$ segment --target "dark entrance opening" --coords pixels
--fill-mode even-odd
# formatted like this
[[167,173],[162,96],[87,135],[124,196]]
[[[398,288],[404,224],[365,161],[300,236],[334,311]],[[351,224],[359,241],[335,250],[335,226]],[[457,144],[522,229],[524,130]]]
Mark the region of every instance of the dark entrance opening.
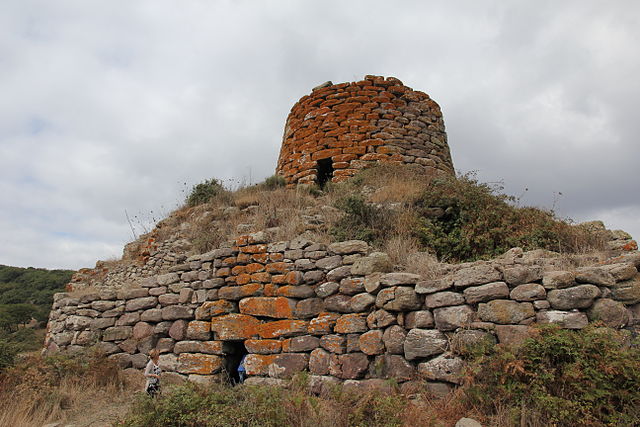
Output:
[[229,382],[233,385],[238,384],[240,379],[239,377],[238,368],[240,364],[242,359],[248,352],[245,346],[243,341],[226,341],[227,350],[227,354],[225,362],[225,368],[227,372],[229,378]]
[[332,179],[334,170],[331,158],[328,158],[317,161],[317,183],[320,188],[324,188],[325,184]]

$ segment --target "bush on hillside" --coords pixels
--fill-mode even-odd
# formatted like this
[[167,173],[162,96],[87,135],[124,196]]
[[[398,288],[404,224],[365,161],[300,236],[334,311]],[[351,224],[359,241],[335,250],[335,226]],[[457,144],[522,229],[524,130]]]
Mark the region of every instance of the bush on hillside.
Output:
[[536,335],[528,339],[516,350],[498,346],[495,354],[478,359],[475,363],[475,382],[466,388],[466,396],[475,404],[479,405],[488,413],[501,411],[509,407],[516,418],[522,416],[535,425],[573,426],[578,425],[640,425],[640,388],[640,348],[626,345],[623,332],[610,329],[591,326],[580,331],[564,330],[552,325],[538,328]]
[[330,234],[338,241],[354,239],[362,240],[372,243],[380,242],[389,232],[393,226],[393,213],[387,209],[375,206],[366,202],[362,196],[358,195],[349,195],[339,199],[336,206],[345,213],[331,229]]
[[532,207],[515,207],[516,198],[499,193],[498,189],[477,181],[472,175],[464,175],[457,178],[444,178],[433,180],[416,204],[419,211],[421,225],[416,232],[424,245],[435,251],[439,258],[445,258],[458,261],[465,261],[495,257],[514,247],[520,247],[525,250],[540,249],[573,253],[598,245],[597,239],[585,230],[574,227],[556,217],[554,212]]
[[207,203],[220,196],[226,196],[230,193],[223,186],[219,180],[212,178],[194,186],[186,200],[186,204],[191,207]]
[[5,340],[0,340],[0,372],[4,371],[4,370],[13,365],[16,356],[18,352],[18,348],[12,343]]
[[261,183],[257,184],[258,187],[262,189],[271,191],[285,186],[285,180],[282,176],[278,175],[273,175],[268,177]]

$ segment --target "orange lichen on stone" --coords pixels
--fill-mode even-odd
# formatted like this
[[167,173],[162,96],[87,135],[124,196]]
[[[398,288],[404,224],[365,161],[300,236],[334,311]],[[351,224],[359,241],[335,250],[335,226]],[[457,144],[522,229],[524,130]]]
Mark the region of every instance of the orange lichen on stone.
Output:
[[309,322],[301,320],[280,320],[261,324],[257,328],[258,334],[263,338],[267,338],[288,337],[305,334],[307,331]]
[[245,366],[246,371],[247,375],[253,375],[264,376],[268,375],[268,370],[269,366],[273,363],[277,355],[250,354],[246,356],[244,367]]
[[268,339],[251,339],[244,342],[245,347],[249,353],[262,354],[270,354],[279,353],[281,350],[282,342],[278,340]]
[[258,335],[258,328],[261,324],[260,320],[248,315],[242,314],[228,314],[228,315],[217,317],[211,319],[211,330],[215,335],[214,337],[219,340],[234,340],[251,338]]
[[222,369],[222,363],[223,359],[220,357],[215,355],[195,353],[196,354],[188,353],[182,353],[178,355],[178,361],[177,372],[184,374],[192,374],[209,375],[218,372]]
[[240,301],[239,307],[241,313],[256,316],[268,317],[281,319],[286,318],[292,318],[294,311],[296,302],[295,300],[283,297],[249,297]]
[[336,322],[340,315],[336,313],[320,313],[318,316],[310,320],[309,325],[308,331],[310,334],[321,335],[331,333]]

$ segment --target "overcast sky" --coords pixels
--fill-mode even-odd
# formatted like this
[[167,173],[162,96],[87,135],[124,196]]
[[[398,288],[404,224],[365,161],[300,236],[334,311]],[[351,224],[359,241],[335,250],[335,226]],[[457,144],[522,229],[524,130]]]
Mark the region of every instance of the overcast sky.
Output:
[[394,76],[415,89],[427,92],[442,107],[455,169],[461,172],[476,170],[481,181],[504,182],[507,193],[522,197],[522,203],[550,208],[577,221],[602,219],[610,229],[623,229],[640,238],[640,188],[638,184],[640,76],[640,2],[636,1],[302,1],[51,1],[3,0],[0,6],[0,264],[54,268],[91,267],[97,260],[121,256],[123,244],[133,239],[124,210],[141,233],[141,224],[166,215],[182,201],[189,187],[212,176],[233,182],[256,182],[274,173],[286,116],[294,103],[320,82],[358,81],[366,74]]

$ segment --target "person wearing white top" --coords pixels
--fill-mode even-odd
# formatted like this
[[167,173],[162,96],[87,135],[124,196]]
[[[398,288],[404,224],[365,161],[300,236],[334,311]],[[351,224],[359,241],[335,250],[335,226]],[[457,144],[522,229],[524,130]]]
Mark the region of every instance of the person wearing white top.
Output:
[[159,365],[159,351],[156,349],[152,349],[149,354],[150,359],[147,364],[143,375],[147,378],[145,387],[145,391],[152,397],[155,397],[160,390],[160,379],[161,369]]

